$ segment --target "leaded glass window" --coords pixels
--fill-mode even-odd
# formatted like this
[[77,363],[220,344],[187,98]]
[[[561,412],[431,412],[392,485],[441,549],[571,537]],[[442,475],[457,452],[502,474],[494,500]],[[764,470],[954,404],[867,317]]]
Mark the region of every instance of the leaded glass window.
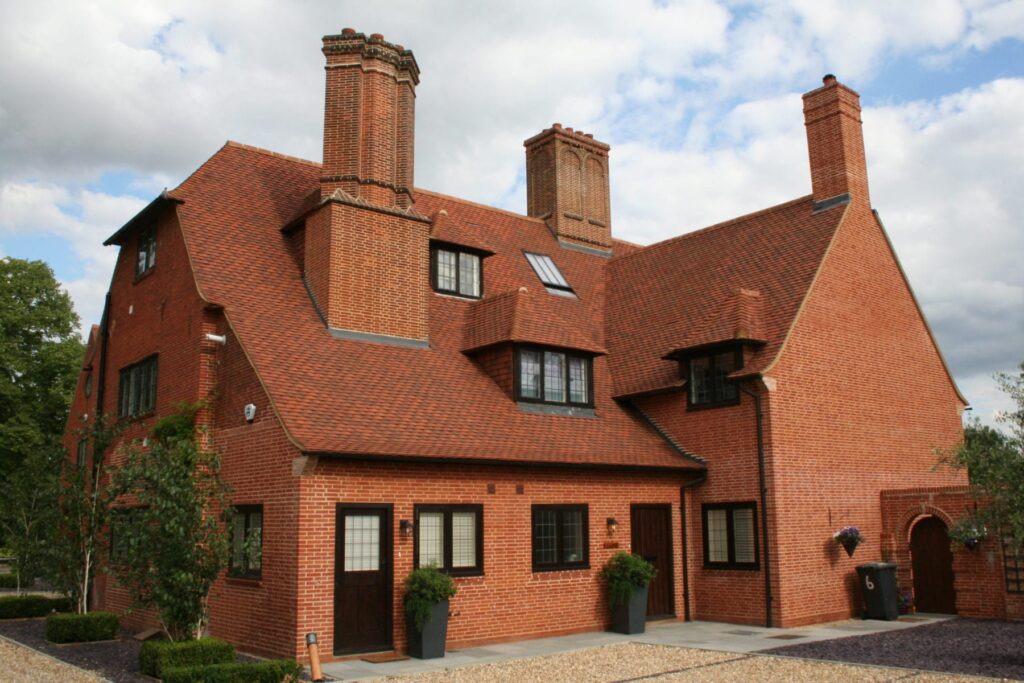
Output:
[[478,575],[483,573],[483,509],[481,505],[415,505],[415,564],[420,567],[432,565],[445,572],[457,575]]
[[533,528],[532,541],[533,567],[534,571],[587,568],[589,561],[588,510],[587,505],[534,505],[532,509],[532,524]]

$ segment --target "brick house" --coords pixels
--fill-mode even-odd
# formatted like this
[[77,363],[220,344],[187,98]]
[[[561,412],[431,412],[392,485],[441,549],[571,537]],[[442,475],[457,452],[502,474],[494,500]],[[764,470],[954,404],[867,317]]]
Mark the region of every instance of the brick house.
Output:
[[[870,201],[857,94],[831,77],[803,97],[813,186],[810,195],[644,248],[612,237],[608,145],[557,123],[526,141],[527,214],[521,215],[418,188],[413,183],[414,103],[420,70],[410,50],[348,29],[324,38],[326,101],[322,165],[229,141],[176,189],[162,194],[105,242],[120,249],[101,325],[93,328],[67,434],[68,450],[85,459],[74,432],[100,414],[118,415],[128,425],[122,439],[142,438],[157,417],[182,400],[215,399],[200,416],[220,452],[239,515],[232,566],[211,594],[211,632],[253,652],[304,658],[303,634],[314,630],[329,656],[405,647],[401,581],[414,566],[434,563],[457,577],[448,642],[455,646],[606,628],[609,616],[598,569],[618,550],[633,550],[658,565],[648,610],[651,617],[791,626],[849,617],[859,612],[853,567],[863,561],[899,558],[904,586],[916,585],[909,566],[911,530],[919,519],[951,520],[962,501],[963,474],[933,469],[935,448],[957,442],[964,405]],[[972,560],[956,549],[956,605],[961,612],[1007,616],[1024,610],[1002,586],[1002,558],[988,541]],[[830,538],[835,528],[858,525],[868,540],[851,560]],[[128,596],[102,576],[93,591],[95,605],[122,610]],[[972,593],[969,561],[985,561],[987,589]],[[255,552],[241,552],[244,538],[256,538]]]

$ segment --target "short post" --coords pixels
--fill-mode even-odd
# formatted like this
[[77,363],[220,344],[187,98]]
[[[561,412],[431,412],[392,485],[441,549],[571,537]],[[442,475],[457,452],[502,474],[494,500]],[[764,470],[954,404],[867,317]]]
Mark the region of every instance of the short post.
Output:
[[315,632],[306,633],[305,640],[310,660],[311,678],[314,683],[324,681],[319,659],[317,640],[317,636]]

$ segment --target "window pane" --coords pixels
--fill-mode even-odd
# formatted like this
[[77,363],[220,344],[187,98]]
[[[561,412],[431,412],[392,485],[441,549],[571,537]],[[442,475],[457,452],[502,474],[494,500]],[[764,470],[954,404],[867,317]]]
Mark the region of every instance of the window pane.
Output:
[[520,350],[520,396],[527,398],[540,398],[540,352],[525,350]]
[[714,357],[715,375],[715,392],[718,400],[728,400],[735,399],[737,395],[737,389],[735,383],[727,379],[727,375],[735,370],[735,352],[730,351],[725,353],[718,354]]
[[143,273],[147,268],[147,263],[148,259],[145,242],[144,238],[140,237],[137,258],[137,274]]
[[476,566],[476,512],[452,512],[452,568],[463,568]]
[[583,561],[583,540],[582,512],[577,510],[564,510],[562,514],[562,524],[563,544],[562,561],[568,563],[578,563]]
[[728,552],[727,523],[726,515],[728,511],[723,509],[707,510],[708,562],[720,562],[725,563],[729,561]]
[[379,569],[379,522],[380,518],[376,515],[345,515],[345,537],[343,566],[345,571],[375,571]]
[[237,570],[244,570],[244,562],[245,558],[244,554],[245,528],[245,515],[241,513],[234,515],[234,520],[232,534],[232,567]]
[[691,359],[690,363],[691,375],[690,379],[691,385],[691,403],[708,403],[712,400],[711,377],[711,368],[710,359],[705,357]]
[[570,401],[576,403],[588,403],[588,385],[587,376],[588,364],[587,359],[576,357],[569,357],[569,387]]
[[436,267],[437,281],[437,287],[439,290],[452,291],[456,291],[457,276],[456,273],[456,267],[457,253],[439,249],[436,251],[437,263]]
[[147,411],[151,411],[155,409],[155,403],[157,383],[157,359],[155,358],[149,362],[150,374],[149,394],[147,400]]
[[557,517],[555,511],[547,510],[539,510],[534,513],[534,531],[533,538],[535,563],[540,564],[554,564],[556,560],[556,547]]
[[459,253],[459,293],[466,296],[480,296],[480,257],[474,254]]
[[565,355],[561,353],[544,352],[544,399],[547,401],[564,403],[566,399],[564,382],[565,370]]
[[259,509],[248,514],[248,524],[246,556],[248,570],[257,572],[261,570],[262,540],[262,513]]
[[156,241],[155,230],[151,230],[148,235],[147,252],[147,269],[151,268],[155,265],[156,251]]
[[733,509],[734,557],[736,563],[755,563],[754,512],[751,508]]
[[442,568],[444,562],[443,558],[444,538],[444,516],[442,512],[422,512],[419,516],[419,567],[431,565]]
[[526,253],[525,256],[539,278],[546,285],[551,285],[559,287],[569,288],[569,284],[562,275],[557,267],[549,256],[545,255]]

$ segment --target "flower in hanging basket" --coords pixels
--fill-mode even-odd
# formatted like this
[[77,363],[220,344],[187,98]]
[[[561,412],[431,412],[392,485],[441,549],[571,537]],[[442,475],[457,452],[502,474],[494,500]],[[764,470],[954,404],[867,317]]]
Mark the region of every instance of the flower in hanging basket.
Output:
[[988,531],[985,525],[966,518],[957,521],[948,531],[948,536],[952,541],[961,543],[969,550],[974,550],[988,535]]
[[840,529],[833,534],[833,539],[845,549],[848,555],[852,557],[854,551],[858,545],[862,543],[864,539],[858,528],[854,526],[848,526]]

